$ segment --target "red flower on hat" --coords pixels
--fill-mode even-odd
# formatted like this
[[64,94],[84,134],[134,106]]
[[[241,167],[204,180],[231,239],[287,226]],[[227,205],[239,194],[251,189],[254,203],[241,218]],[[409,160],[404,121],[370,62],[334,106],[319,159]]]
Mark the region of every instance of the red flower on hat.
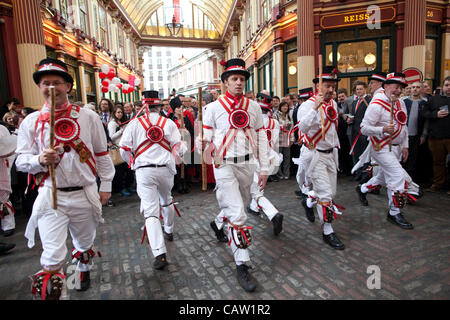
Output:
[[221,60],[220,63],[222,66],[226,66],[226,61],[225,60]]
[[37,72],[39,68],[39,64],[35,64],[35,68],[34,71]]

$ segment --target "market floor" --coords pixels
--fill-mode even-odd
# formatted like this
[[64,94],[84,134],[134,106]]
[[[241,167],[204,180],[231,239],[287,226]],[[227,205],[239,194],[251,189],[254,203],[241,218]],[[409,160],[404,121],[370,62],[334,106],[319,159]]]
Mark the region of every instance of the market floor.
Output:
[[[198,186],[185,195],[173,194],[183,217],[175,217],[174,242],[167,242],[169,266],[163,271],[152,270],[153,257],[147,244],[141,245],[143,220],[139,212],[139,200],[136,194],[126,198],[114,195],[115,207],[104,209],[105,223],[98,227],[95,247],[103,253],[101,258],[96,257],[91,276],[91,288],[85,292],[69,291],[71,300],[161,299],[196,300],[237,299],[246,300],[343,299],[450,299],[450,268],[449,263],[450,241],[450,197],[445,193],[426,193],[416,206],[407,206],[404,210],[405,216],[414,226],[414,230],[403,230],[386,221],[387,199],[385,189],[378,195],[368,195],[369,207],[360,206],[355,189],[356,183],[348,177],[338,179],[338,193],[335,201],[347,208],[333,224],[334,230],[347,248],[342,251],[334,250],[324,243],[317,217],[313,224],[307,220],[299,199],[294,193],[297,187],[294,179],[268,183],[266,195],[284,216],[283,232],[278,236],[273,235],[272,224],[266,217],[249,214],[248,225],[252,226],[253,243],[250,248],[252,273],[258,282],[257,291],[248,294],[237,284],[235,267],[230,248],[225,243],[218,243],[209,224],[219,210],[213,190],[202,192]],[[26,217],[18,215],[16,233],[7,239],[0,235],[0,241],[17,243],[11,253],[0,255],[0,299],[15,300],[31,300],[29,276],[40,269],[39,259],[42,249],[36,232],[36,247],[28,249],[24,235]],[[66,269],[69,287],[73,283],[75,267],[68,254]],[[67,243],[69,253],[72,247],[70,236]]]

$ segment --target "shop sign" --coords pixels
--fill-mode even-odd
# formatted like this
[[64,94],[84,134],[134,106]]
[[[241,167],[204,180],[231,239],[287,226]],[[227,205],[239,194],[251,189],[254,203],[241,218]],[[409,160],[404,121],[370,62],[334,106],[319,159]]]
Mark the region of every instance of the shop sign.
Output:
[[[325,15],[320,18],[320,27],[323,29],[328,29],[346,27],[368,24],[366,23],[371,19],[372,13],[366,9],[362,10],[335,14]],[[392,5],[387,7],[379,7],[379,23],[394,21],[396,16],[396,9]]]
[[417,81],[421,81],[423,80],[423,76],[422,72],[419,69],[411,67],[410,68],[406,68],[401,72],[405,74],[405,77],[406,83],[412,83]]
[[441,23],[443,18],[443,14],[442,9],[433,7],[428,7],[427,5],[426,10],[426,21],[428,22]]

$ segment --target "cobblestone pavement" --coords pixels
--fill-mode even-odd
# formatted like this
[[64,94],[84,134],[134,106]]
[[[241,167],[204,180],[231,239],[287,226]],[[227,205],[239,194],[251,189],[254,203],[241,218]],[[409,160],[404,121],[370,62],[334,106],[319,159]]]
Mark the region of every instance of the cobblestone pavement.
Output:
[[[246,293],[237,283],[231,251],[226,244],[217,242],[208,224],[219,211],[214,191],[203,192],[197,187],[185,195],[173,193],[183,216],[175,220],[174,242],[167,242],[169,266],[161,272],[152,269],[153,257],[147,245],[141,245],[143,219],[139,212],[139,200],[136,194],[127,198],[114,196],[116,207],[104,209],[105,223],[99,226],[95,246],[103,253],[101,258],[95,258],[95,264],[91,274],[91,288],[85,292],[70,291],[70,300],[149,299],[209,300],[222,299],[262,300],[325,299],[450,299],[450,278],[449,249],[450,221],[449,217],[450,197],[445,193],[427,193],[416,206],[408,206],[404,211],[408,220],[414,224],[414,230],[403,230],[386,221],[387,201],[385,190],[379,195],[368,195],[370,207],[361,207],[354,189],[357,184],[346,177],[339,178],[337,202],[347,208],[339,219],[333,223],[334,230],[346,246],[344,251],[333,250],[323,242],[319,222],[310,223],[306,218],[300,202],[293,192],[297,187],[294,179],[269,183],[265,194],[284,215],[284,231],[277,237],[273,235],[271,222],[266,218],[249,214],[248,224],[252,226],[254,241],[250,249],[253,268],[252,273],[260,285],[254,293]],[[41,249],[38,233],[36,233],[36,247],[28,250],[24,235],[26,217],[18,215],[16,233],[10,238],[0,237],[1,242],[15,242],[17,247],[8,254],[0,256],[0,299],[31,299],[29,276],[40,269],[39,260]],[[375,274],[369,266],[378,266],[381,276],[380,289],[369,289],[367,284],[376,283],[371,280]],[[73,280],[74,267],[68,256],[66,270],[69,284]],[[73,246],[69,237],[67,242],[69,253]]]

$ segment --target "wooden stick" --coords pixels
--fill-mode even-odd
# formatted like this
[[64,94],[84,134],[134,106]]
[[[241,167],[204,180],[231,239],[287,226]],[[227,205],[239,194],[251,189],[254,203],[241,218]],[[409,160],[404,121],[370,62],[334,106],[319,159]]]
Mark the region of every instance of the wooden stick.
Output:
[[[391,97],[391,102],[390,119],[390,124],[393,124],[393,112],[394,98],[395,98],[392,94]],[[392,134],[390,134],[389,139],[389,152],[393,151],[392,150]]]
[[[322,55],[319,55],[318,60],[319,58],[319,84],[318,93],[321,94],[322,94],[322,82],[323,84],[322,75]],[[324,115],[322,111],[322,105],[320,105],[319,108],[319,110],[321,118],[321,139],[324,140],[325,138],[325,132]]]
[[[200,141],[203,141],[203,127],[202,122],[203,118],[202,111],[203,107],[202,106],[202,88],[198,87],[198,122]],[[206,191],[207,189],[207,177],[206,164],[204,160],[204,151],[202,148],[201,153],[201,166],[202,186],[202,191]]]
[[[50,149],[54,149],[55,131],[54,132],[55,116],[55,89],[54,85],[49,87],[50,95],[50,117],[49,122],[50,130],[49,145]],[[57,190],[56,185],[55,168],[54,164],[50,164],[48,167],[52,183],[52,209],[56,210],[57,208]]]

